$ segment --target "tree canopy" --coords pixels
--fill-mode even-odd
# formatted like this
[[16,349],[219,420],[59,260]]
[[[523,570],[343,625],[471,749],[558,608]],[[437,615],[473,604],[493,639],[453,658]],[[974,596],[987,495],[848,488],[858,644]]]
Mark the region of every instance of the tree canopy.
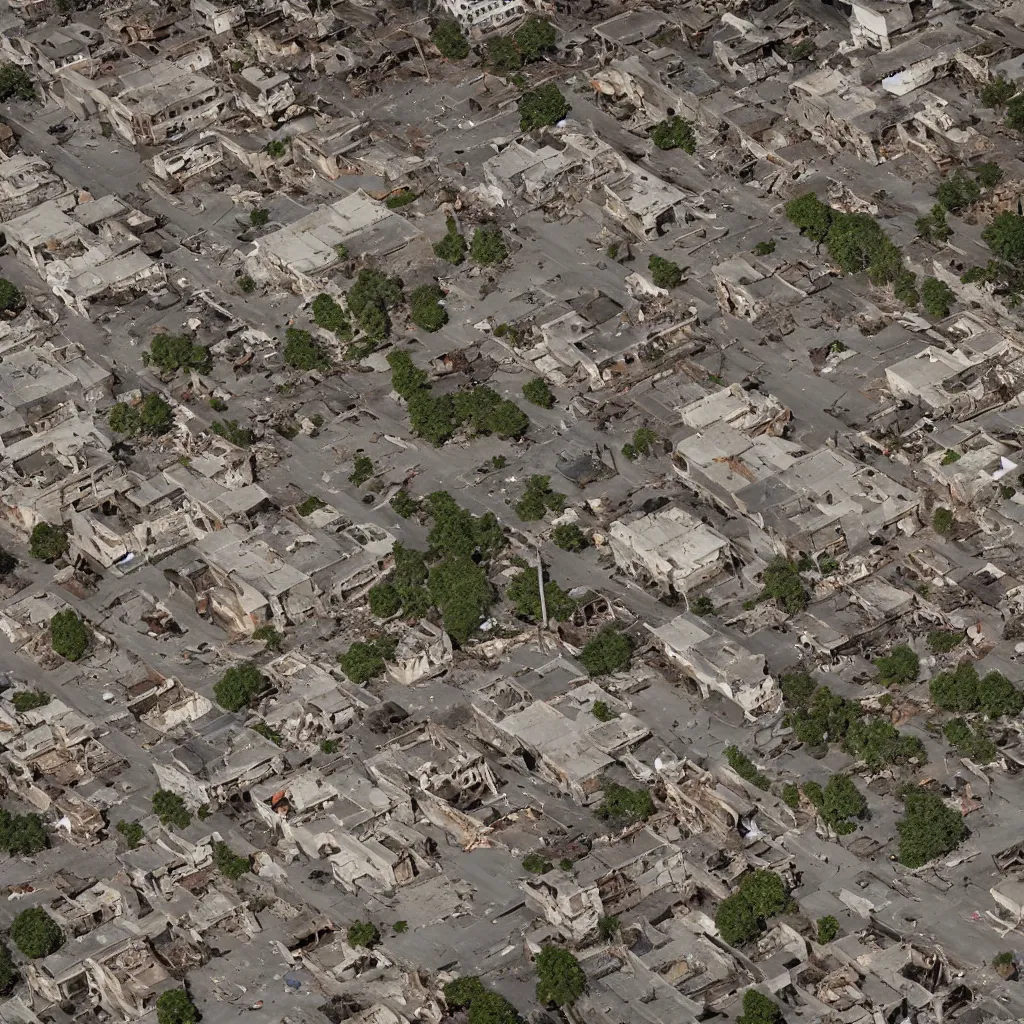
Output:
[[64,940],[63,934],[57,923],[40,907],[33,907],[22,911],[14,918],[10,928],[10,937],[21,953],[32,960],[48,956],[60,948]]
[[158,1024],[195,1024],[198,1018],[198,1012],[183,988],[176,988],[162,992],[156,1003]]
[[13,815],[4,809],[0,809],[0,848],[12,855],[30,856],[48,847],[47,834],[41,818],[36,814]]
[[167,790],[160,789],[156,791],[152,799],[153,810],[164,826],[174,826],[182,829],[187,828],[191,821],[191,815],[186,806],[184,799],[179,795]]
[[1024,218],[1015,212],[1005,211],[996,215],[992,222],[982,230],[982,238],[994,253],[1011,264],[1024,263]]
[[630,638],[621,632],[614,626],[609,625],[604,627],[584,646],[579,657],[580,662],[591,676],[599,676],[625,670],[629,665],[632,656],[633,644]]
[[445,294],[437,284],[426,284],[416,288],[410,295],[410,319],[421,329],[431,333],[436,332],[448,322],[449,317],[446,308],[441,304]]
[[209,349],[198,344],[194,344],[188,336],[182,335],[174,336],[162,333],[155,336],[151,342],[149,352],[144,355],[144,361],[155,366],[164,373],[171,373],[181,369],[193,369],[201,373],[209,372],[212,361]]
[[652,141],[657,148],[665,150],[681,149],[685,152],[692,155],[696,149],[696,136],[694,130],[693,123],[679,116],[673,116],[658,123],[651,129],[650,136]]
[[910,791],[905,796],[905,815],[897,824],[899,836],[899,860],[905,867],[914,868],[922,866],[934,858],[945,855],[957,847],[968,834],[968,829],[960,812],[949,807],[935,794],[923,791]]
[[436,24],[431,33],[431,40],[443,57],[452,60],[462,60],[470,54],[470,47],[457,22],[452,19],[443,19]]
[[70,661],[78,661],[88,649],[91,633],[86,625],[71,608],[55,613],[50,622],[50,635],[52,649],[62,657]]
[[284,361],[287,366],[304,371],[319,370],[323,371],[330,368],[330,358],[320,343],[309,332],[297,328],[289,327],[284,334],[286,342],[282,355]]
[[397,640],[387,634],[383,634],[369,641],[357,641],[351,644],[347,650],[338,656],[338,662],[346,676],[354,683],[359,685],[384,672],[386,660],[393,656],[397,645]]
[[229,711],[238,711],[250,705],[254,698],[265,690],[268,685],[267,681],[254,663],[247,663],[229,668],[214,686],[214,695],[219,705]]
[[586,975],[575,956],[566,949],[555,946],[545,946],[535,958],[535,967],[537,975],[536,997],[542,1005],[570,1006],[583,994],[587,985]]
[[11,99],[29,100],[35,97],[35,92],[32,81],[27,71],[22,67],[12,62],[5,62],[0,65],[0,101],[5,102]]
[[32,556],[43,561],[52,562],[66,554],[69,548],[69,542],[67,533],[63,527],[55,527],[46,522],[39,522],[34,526],[30,536],[29,551]]
[[561,93],[555,83],[547,83],[534,90],[523,93],[519,101],[520,125],[521,131],[530,131],[543,127],[556,124],[567,116],[571,109],[571,104]]

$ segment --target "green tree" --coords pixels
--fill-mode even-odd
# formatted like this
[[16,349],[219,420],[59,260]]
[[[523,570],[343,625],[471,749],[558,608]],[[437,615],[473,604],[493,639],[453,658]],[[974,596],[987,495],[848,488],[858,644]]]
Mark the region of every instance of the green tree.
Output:
[[822,798],[821,815],[827,824],[840,834],[848,834],[856,827],[848,820],[852,818],[863,819],[867,813],[867,801],[848,776],[840,774],[832,776],[824,788]]
[[5,312],[18,313],[25,307],[25,300],[23,295],[20,291],[13,283],[6,279],[0,277],[0,311]]
[[946,222],[946,209],[943,205],[935,203],[928,214],[919,218],[915,222],[915,226],[920,236],[927,241],[937,245],[946,241],[952,234],[952,230]]
[[347,294],[346,300],[349,311],[356,319],[368,337],[380,341],[391,333],[391,322],[388,311],[404,301],[403,285],[398,277],[389,277],[381,271],[371,268],[363,268]]
[[128,849],[133,850],[139,846],[145,834],[143,827],[139,822],[120,820],[117,824],[116,829],[123,836]]
[[494,73],[506,76],[513,74],[521,68],[523,61],[522,57],[512,37],[506,36],[491,36],[486,43],[484,59],[486,64]]
[[1019,264],[1024,262],[1024,218],[1013,212],[1005,211],[998,214],[982,232],[982,238],[994,253],[1011,264]]
[[329,357],[320,344],[309,332],[296,328],[287,328],[285,334],[286,342],[283,352],[283,358],[286,365],[307,372],[313,370],[327,370],[330,366]]
[[62,657],[70,661],[78,661],[88,649],[91,634],[88,628],[72,609],[66,609],[54,614],[50,622],[50,636],[52,649]]
[[553,529],[551,537],[553,543],[562,550],[577,552],[581,551],[589,545],[589,539],[576,523],[565,523],[557,526]]
[[912,683],[916,680],[919,672],[919,657],[908,645],[902,644],[893,647],[888,655],[875,659],[874,664],[879,673],[879,682],[884,686],[888,687]]
[[905,269],[900,252],[888,239],[873,217],[864,213],[847,214],[834,212],[826,241],[830,257],[847,273],[853,274],[866,272],[873,285],[892,284]]
[[440,287],[435,284],[427,284],[416,288],[410,295],[410,319],[421,329],[430,333],[436,332],[448,322],[449,317],[446,308],[441,304],[445,294]]
[[403,519],[407,519],[418,513],[420,509],[420,501],[412,497],[403,487],[391,498],[389,503],[391,508]]
[[942,507],[938,507],[933,511],[932,524],[933,530],[938,534],[943,535],[949,532],[953,525],[954,521],[954,513],[950,510]]
[[314,321],[318,326],[335,334],[347,338],[351,336],[351,323],[347,313],[331,294],[319,293],[311,305],[311,311]]
[[164,826],[174,826],[180,829],[184,829],[188,827],[191,821],[191,816],[182,797],[170,791],[161,789],[156,791],[152,799],[153,810]]
[[1003,716],[1018,716],[1024,708],[1024,693],[1018,689],[998,671],[990,671],[979,681],[978,696],[980,708],[989,718],[997,718]]
[[556,30],[546,19],[530,15],[514,33],[514,44],[524,60],[528,62],[537,60],[546,52],[554,48],[556,40]]
[[740,892],[750,904],[758,918],[766,918],[789,910],[792,904],[783,880],[777,873],[766,869],[758,869],[744,876],[740,884]]
[[570,113],[571,105],[561,93],[554,82],[539,86],[536,90],[524,92],[519,100],[520,128],[524,132],[555,124],[564,119]]
[[251,871],[251,864],[249,858],[235,854],[228,844],[224,842],[215,842],[213,850],[215,867],[230,880],[237,880]]
[[31,856],[48,847],[47,834],[41,819],[37,814],[13,815],[0,808],[0,848],[12,855]]
[[525,398],[532,403],[547,410],[553,407],[555,398],[544,378],[535,377],[522,386],[522,392]]
[[964,642],[966,635],[961,631],[940,629],[928,632],[927,641],[929,649],[935,654],[948,653],[954,650]]
[[633,432],[632,440],[622,447],[623,454],[628,460],[633,461],[640,457],[646,457],[652,454],[659,441],[659,435],[652,429],[645,427],[641,427]]
[[759,602],[774,600],[791,615],[804,610],[807,606],[809,598],[796,565],[783,557],[777,557],[763,570],[763,589],[755,600]]
[[124,402],[119,402],[112,407],[108,415],[108,424],[114,432],[134,436],[139,431],[139,412],[131,405]]
[[198,1018],[198,1012],[183,988],[168,989],[161,994],[156,1003],[158,1024],[195,1024]]
[[1024,130],[1024,96],[1016,96],[1006,103],[1004,124],[1010,129],[1020,131]]
[[915,737],[901,733],[890,722],[878,717],[859,719],[851,724],[846,736],[844,746],[849,752],[862,759],[875,771],[892,764],[902,765],[914,761],[922,765],[927,759],[922,742]]
[[487,266],[495,265],[502,262],[509,254],[501,231],[496,228],[482,227],[475,230],[470,247],[469,252],[471,259],[480,265]]
[[785,215],[802,233],[816,242],[823,243],[827,239],[835,213],[829,205],[820,201],[814,193],[806,193],[786,203],[785,208]]
[[682,282],[682,270],[677,264],[657,255],[651,255],[648,262],[648,268],[651,273],[653,283],[660,288],[671,289],[677,287]]
[[739,892],[727,898],[720,903],[715,915],[715,925],[723,941],[729,946],[739,946],[755,938],[760,934],[761,926],[758,917],[750,903]]
[[10,928],[10,937],[22,954],[31,959],[39,959],[50,955],[61,947],[64,940],[63,933],[55,921],[40,907],[33,907],[22,911],[14,918]]
[[994,760],[998,752],[996,746],[989,738],[983,723],[976,723],[973,729],[963,718],[955,718],[943,725],[943,733],[952,746],[962,755],[979,764],[987,764]]
[[11,553],[4,548],[0,547],[0,579],[4,579],[14,572],[19,563],[17,558]]
[[477,976],[468,976],[460,978],[456,978],[444,985],[443,990],[443,995],[449,1011],[453,1011],[467,1007],[478,997],[485,994],[487,990]]
[[139,408],[139,417],[141,429],[152,435],[159,435],[165,433],[173,423],[173,414],[170,406],[160,395],[152,393],[144,397]]
[[220,706],[226,710],[235,712],[248,707],[257,696],[267,689],[269,684],[256,665],[250,662],[234,666],[228,669],[214,687],[214,696]]
[[751,988],[744,993],[743,1002],[743,1013],[737,1017],[737,1024],[783,1024],[784,1019],[780,1009],[774,1001],[756,990]]
[[536,852],[532,852],[522,859],[521,865],[527,872],[540,875],[549,872],[553,869],[553,864],[541,854]]
[[431,33],[431,40],[444,58],[451,60],[462,60],[470,54],[470,47],[457,22],[452,19],[443,19],[436,24]]
[[467,249],[466,239],[457,229],[455,218],[448,217],[446,221],[447,229],[446,235],[438,242],[433,245],[435,255],[453,265],[459,265],[464,262]]
[[930,315],[937,318],[943,318],[949,315],[950,309],[955,300],[955,295],[946,283],[932,277],[924,279],[921,290],[921,302],[926,312]]
[[193,369],[200,373],[208,373],[211,367],[211,355],[206,347],[195,344],[186,336],[173,336],[165,334],[157,334],[151,341],[149,352],[144,355],[144,362],[155,366],[164,373],[172,373],[182,369]]
[[464,644],[479,625],[484,613],[493,599],[493,592],[484,569],[470,557],[459,555],[447,558],[430,569],[428,586],[432,600],[442,614],[442,620],[445,630],[460,644]]
[[378,618],[390,618],[401,610],[403,602],[398,589],[392,584],[385,582],[374,586],[368,593],[368,600],[371,613]]
[[50,694],[40,691],[21,690],[14,693],[10,698],[16,712],[23,714],[48,705],[51,701]]
[[955,670],[939,673],[930,680],[929,688],[932,701],[943,710],[960,713],[977,711],[980,702],[978,692],[980,680],[977,671],[971,662],[964,660],[959,663]]
[[266,651],[278,652],[282,649],[284,637],[276,628],[268,624],[255,629],[252,635],[253,640],[264,642]]
[[679,148],[692,155],[696,149],[696,136],[694,130],[693,123],[678,116],[673,116],[656,124],[651,130],[650,137],[656,147],[662,150],[671,150]]
[[897,824],[899,836],[899,860],[905,866],[911,868],[920,867],[937,857],[945,855],[957,847],[969,833],[961,813],[946,806],[940,798],[933,793],[912,790],[905,795],[905,815]]
[[0,942],[0,995],[6,995],[10,992],[18,978],[18,974],[17,969],[9,950],[5,943]]
[[976,176],[976,181],[984,188],[992,188],[999,184],[1003,179],[1004,173],[1000,166],[994,161],[987,161],[976,166],[974,169]]
[[817,942],[823,945],[829,943],[838,935],[840,928],[838,920],[833,915],[827,915],[817,919],[816,923],[817,931]]
[[386,660],[393,656],[398,642],[385,633],[368,642],[358,641],[351,644],[347,650],[338,656],[339,665],[349,680],[359,685],[384,672]]
[[0,63],[0,102],[6,102],[12,99],[29,100],[35,98],[35,91],[30,76],[25,69],[11,62]]
[[583,993],[588,985],[586,975],[575,956],[563,948],[549,945],[544,947],[535,959],[535,967],[537,974],[536,994],[538,1002],[545,1006],[553,1004],[563,1007],[572,1005]]
[[519,518],[524,521],[537,521],[542,520],[549,510],[559,514],[563,510],[566,496],[553,490],[550,485],[550,477],[542,475],[532,475],[527,481],[524,493],[516,505],[516,512]]
[[468,1024],[523,1024],[522,1019],[512,1004],[497,992],[485,991],[470,1003],[468,1013]]
[[360,486],[368,480],[374,475],[374,465],[371,458],[364,456],[357,456],[354,461],[353,471],[348,478],[349,482],[356,486]]
[[408,400],[417,392],[428,388],[428,376],[426,372],[416,367],[408,353],[400,350],[396,350],[389,353],[386,359],[391,369],[391,384],[394,391],[402,398]]
[[731,745],[724,749],[724,754],[729,765],[740,777],[765,791],[769,790],[771,784],[769,778],[758,770],[752,760],[740,751],[735,745]]
[[55,527],[46,522],[39,522],[34,526],[30,536],[29,552],[33,557],[46,562],[52,563],[67,553],[69,549],[69,542],[67,534],[63,527]]
[[916,285],[916,276],[908,271],[903,271],[898,275],[893,283],[895,299],[909,307],[917,306],[920,297]]
[[256,227],[261,227],[266,225],[269,220],[270,214],[267,209],[258,207],[250,210],[249,218],[251,226]]
[[1000,108],[1005,106],[1018,92],[1015,84],[1007,80],[1005,76],[1000,74],[987,83],[981,90],[980,99],[983,106],[987,108]]
[[620,825],[633,823],[646,820],[654,814],[656,809],[650,793],[646,790],[634,790],[606,779],[603,785],[603,799],[595,810],[596,817],[612,821]]
[[602,628],[583,648],[578,658],[590,676],[601,676],[625,670],[629,665],[632,656],[633,644],[630,638],[620,632],[615,626],[609,625]]
[[380,941],[379,929],[372,922],[356,921],[349,926],[346,937],[349,945],[354,948],[360,947],[370,949]]
[[436,395],[426,388],[414,392],[407,401],[411,431],[416,435],[439,447],[452,436],[458,425],[453,401],[450,395]]
[[[506,589],[506,597],[514,605],[517,616],[534,621],[541,621],[542,613],[536,571],[531,568],[523,570],[513,577]],[[566,621],[576,607],[576,603],[555,581],[545,581],[544,592],[548,616],[557,621]]]
[[981,194],[980,185],[958,168],[941,182],[936,192],[938,203],[948,211],[955,213],[965,208],[978,200]]

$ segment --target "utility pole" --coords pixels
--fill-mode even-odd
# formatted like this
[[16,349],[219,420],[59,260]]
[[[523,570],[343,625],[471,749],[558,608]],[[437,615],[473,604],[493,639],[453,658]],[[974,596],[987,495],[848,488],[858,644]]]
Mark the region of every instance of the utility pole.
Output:
[[539,540],[537,546],[537,574],[543,629],[548,629],[548,618],[546,604],[546,598],[544,588],[542,560]]

